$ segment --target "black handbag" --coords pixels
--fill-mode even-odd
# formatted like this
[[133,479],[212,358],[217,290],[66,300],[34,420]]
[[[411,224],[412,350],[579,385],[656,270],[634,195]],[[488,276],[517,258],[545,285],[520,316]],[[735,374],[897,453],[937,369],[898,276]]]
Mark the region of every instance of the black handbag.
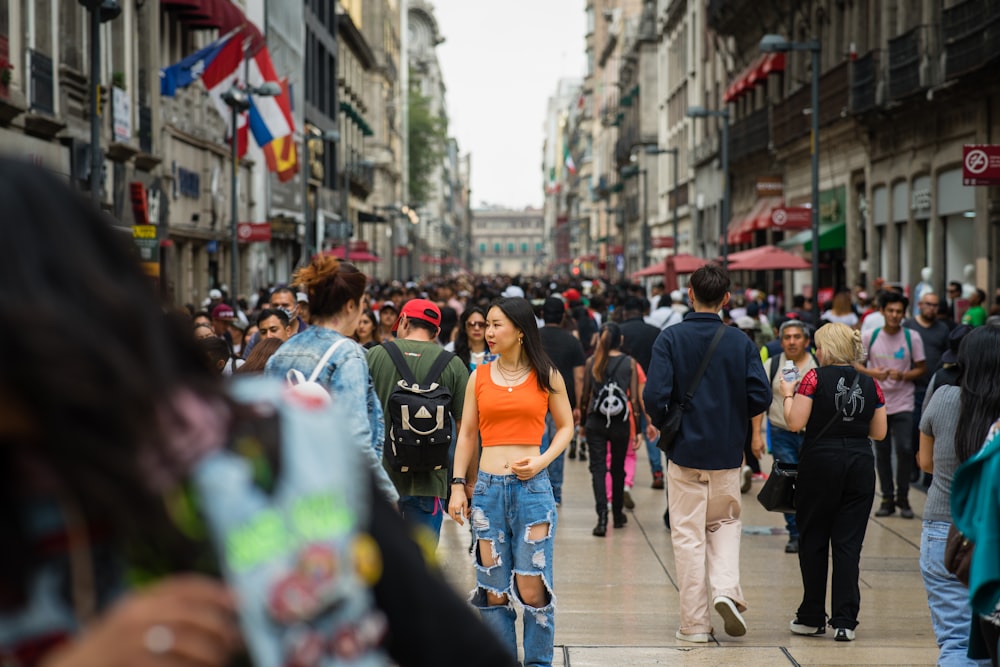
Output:
[[775,460],[770,474],[758,495],[757,499],[766,510],[785,513],[795,513],[795,489],[798,471],[798,465]]
[[693,379],[691,384],[682,401],[671,401],[667,408],[665,418],[659,429],[660,431],[657,447],[663,451],[669,458],[680,430],[684,410],[690,403],[725,330],[726,325],[720,325]]

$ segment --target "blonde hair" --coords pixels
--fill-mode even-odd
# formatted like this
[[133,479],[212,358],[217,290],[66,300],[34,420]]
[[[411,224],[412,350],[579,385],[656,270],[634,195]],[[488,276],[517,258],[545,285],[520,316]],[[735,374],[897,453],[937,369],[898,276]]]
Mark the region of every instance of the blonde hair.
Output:
[[840,323],[829,323],[819,328],[815,333],[814,338],[817,348],[822,348],[821,362],[822,366],[837,365],[852,365],[856,362],[864,362],[864,354],[860,332]]

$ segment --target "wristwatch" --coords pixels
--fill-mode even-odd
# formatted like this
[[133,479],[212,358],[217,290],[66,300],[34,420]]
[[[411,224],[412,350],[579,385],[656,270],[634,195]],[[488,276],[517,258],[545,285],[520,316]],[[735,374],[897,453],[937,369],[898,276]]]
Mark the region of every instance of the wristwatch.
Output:
[[451,480],[450,484],[453,485],[457,484],[465,486],[467,484],[467,480],[463,477],[453,477]]

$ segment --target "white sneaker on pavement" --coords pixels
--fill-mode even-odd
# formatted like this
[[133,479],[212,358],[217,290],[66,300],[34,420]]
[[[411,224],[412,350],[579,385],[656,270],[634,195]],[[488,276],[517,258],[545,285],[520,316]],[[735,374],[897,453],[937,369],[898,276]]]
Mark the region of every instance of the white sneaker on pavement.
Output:
[[723,619],[725,632],[730,636],[737,637],[745,635],[747,631],[747,624],[738,610],[734,602],[729,598],[725,596],[716,596],[713,601],[713,606]]
[[707,643],[711,641],[712,637],[709,633],[698,633],[686,634],[677,629],[675,636],[678,640],[694,643]]

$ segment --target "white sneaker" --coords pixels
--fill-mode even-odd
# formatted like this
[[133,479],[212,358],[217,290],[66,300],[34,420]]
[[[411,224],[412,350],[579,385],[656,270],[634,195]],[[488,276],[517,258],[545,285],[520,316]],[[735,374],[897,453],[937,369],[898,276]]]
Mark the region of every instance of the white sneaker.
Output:
[[854,641],[856,636],[854,630],[849,628],[837,628],[835,634],[835,641],[841,642]]
[[633,498],[631,494],[631,487],[625,485],[623,493],[623,503],[625,508],[630,509],[635,509],[635,503]]
[[825,626],[809,626],[797,622],[797,619],[793,619],[790,623],[790,631],[795,634],[806,636],[819,636],[825,634]]
[[686,634],[677,629],[675,636],[678,640],[694,643],[707,643],[712,640],[712,636],[708,633],[698,633]]
[[729,598],[725,596],[716,596],[713,601],[713,606],[723,619],[725,632],[730,636],[735,637],[739,637],[745,635],[747,631],[747,624],[738,610],[734,602]]

